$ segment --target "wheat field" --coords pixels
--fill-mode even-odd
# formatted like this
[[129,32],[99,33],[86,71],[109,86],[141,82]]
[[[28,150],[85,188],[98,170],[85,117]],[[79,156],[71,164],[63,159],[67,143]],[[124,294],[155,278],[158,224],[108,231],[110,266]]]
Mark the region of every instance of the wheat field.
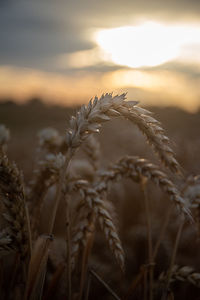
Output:
[[[190,150],[182,145],[177,135],[177,146],[168,138],[161,124],[150,111],[146,110],[136,101],[128,101],[125,94],[118,95],[104,94],[100,98],[94,97],[88,104],[82,106],[61,130],[51,127],[42,128],[38,133],[34,149],[28,144],[33,138],[31,131],[23,146],[23,151],[16,151],[21,141],[16,141],[12,149],[12,133],[5,124],[0,124],[0,258],[1,262],[0,279],[0,299],[6,299],[116,299],[150,299],[199,299],[200,291],[199,222],[200,177],[198,173],[199,140],[189,144]],[[173,149],[179,147],[180,161],[179,163]],[[113,136],[117,137],[117,146],[113,146]],[[26,149],[33,158],[26,159]],[[120,120],[116,127],[108,127]],[[188,150],[191,160],[186,159]],[[194,168],[190,165],[193,158]]]

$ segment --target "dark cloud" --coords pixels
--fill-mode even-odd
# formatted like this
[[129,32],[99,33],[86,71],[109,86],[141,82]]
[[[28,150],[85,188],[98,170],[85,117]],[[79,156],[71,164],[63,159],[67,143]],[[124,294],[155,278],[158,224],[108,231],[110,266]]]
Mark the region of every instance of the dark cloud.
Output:
[[0,63],[3,64],[15,64],[14,65],[39,68],[48,68],[51,61],[51,58],[65,52],[71,52],[89,48],[92,47],[91,43],[82,37],[82,33],[75,23],[71,22],[66,18],[63,22],[59,17],[59,13],[50,6],[44,1],[39,2],[35,1],[30,6],[30,2],[21,1],[17,1],[17,3],[10,2],[0,10]]
[[91,48],[93,46],[85,34],[88,28],[93,27],[101,27],[118,26],[133,23],[137,18],[141,16],[166,20],[172,20],[176,21],[180,19],[191,18],[199,18],[200,8],[200,0],[170,0],[166,1],[162,0],[122,0],[97,0],[67,0],[34,0],[30,1],[24,0],[13,1],[0,0],[0,64],[11,64],[19,66],[31,67],[45,69],[51,69],[51,60],[57,55],[63,53],[77,51]]

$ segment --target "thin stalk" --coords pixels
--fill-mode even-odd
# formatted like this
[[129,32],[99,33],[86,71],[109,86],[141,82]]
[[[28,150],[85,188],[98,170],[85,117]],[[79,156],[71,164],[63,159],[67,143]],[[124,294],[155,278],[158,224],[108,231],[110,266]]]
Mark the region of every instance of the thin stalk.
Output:
[[30,211],[31,218],[30,219],[30,226],[32,234],[32,239],[34,242],[37,238],[39,234],[38,233],[38,229],[40,217],[41,215],[42,207],[44,200],[45,197],[48,189],[48,187],[45,187],[43,192],[40,198],[40,203],[38,203],[35,205],[34,210],[32,208]]
[[171,259],[169,269],[167,274],[166,285],[166,290],[164,294],[163,295],[161,300],[165,300],[166,299],[170,284],[171,276],[172,276],[172,272],[176,257],[178,247],[180,240],[180,239],[184,224],[184,220],[181,220],[181,222],[179,226],[178,231],[177,233],[175,242]]
[[32,254],[32,238],[31,229],[29,213],[27,205],[24,198],[23,197],[23,202],[25,211],[27,227],[28,235],[28,240],[29,254],[27,258],[26,256],[25,263],[25,268],[26,272],[25,279],[27,275],[29,262],[31,258]]
[[55,292],[56,292],[56,288],[63,273],[65,269],[65,265],[62,263],[60,263],[57,268],[49,284],[46,292],[42,299],[42,300],[46,300],[51,299]]
[[144,274],[144,300],[147,300],[147,270],[145,267]]
[[146,265],[142,265],[140,268],[140,270],[136,276],[133,280],[129,288],[127,293],[124,295],[123,300],[127,300],[128,299],[132,296],[132,298],[135,291],[135,290],[141,282],[143,279],[144,287],[144,300],[147,300],[147,295],[146,291],[147,291],[146,285],[147,281],[146,270]]
[[[16,286],[17,279],[17,275],[19,276],[20,271],[19,270],[20,258],[19,253],[16,253],[14,262],[12,268],[12,273],[10,278],[9,279],[8,292],[9,290],[10,295],[8,295],[8,299],[12,299],[13,295],[13,291]],[[25,279],[22,280],[25,281]],[[25,275],[24,276],[26,279]]]
[[152,269],[153,263],[153,255],[152,236],[152,231],[151,216],[149,204],[149,201],[146,186],[146,182],[144,178],[141,178],[141,187],[143,192],[144,198],[145,213],[146,217],[147,225],[147,231],[148,247],[148,251],[149,267],[150,265],[149,272],[149,299],[152,300],[153,300],[153,267]]
[[[140,270],[136,277],[133,280],[129,288],[127,293],[124,295],[123,300],[126,300],[130,298],[130,296],[133,296],[135,290],[141,282],[142,280],[146,281],[144,279],[146,270],[146,266],[144,265],[143,264],[140,268]],[[145,281],[144,283],[144,288],[145,286]],[[144,289],[145,291],[145,288]]]
[[87,286],[85,296],[85,300],[88,300],[89,299],[89,295],[90,289],[92,278],[91,279],[91,274],[88,275],[88,279]]
[[171,291],[169,291],[168,300],[174,300],[175,299],[174,296],[173,292]]
[[[152,260],[155,262],[156,257],[162,240],[164,236],[164,234],[166,230],[167,226],[169,222],[170,217],[172,210],[172,204],[170,204],[170,205],[165,216],[164,222],[163,222],[159,236],[157,241],[153,252],[153,256]],[[152,270],[153,276],[154,278],[154,270],[155,264],[152,265]]]
[[[3,295],[3,282],[4,276],[2,275],[4,275],[3,260],[1,257],[0,262],[1,267],[0,270],[0,295]],[[3,296],[2,297],[3,299]]]
[[92,230],[93,224],[92,222],[91,227],[91,229],[89,233],[88,232],[87,242],[83,252],[82,260],[81,271],[80,287],[79,300],[81,300],[82,299],[85,282],[86,275],[88,267],[88,262],[89,256],[91,252],[93,244],[94,236],[94,231]]
[[154,249],[153,254],[153,260],[154,262],[157,255],[161,242],[163,239],[164,234],[166,230],[167,226],[169,222],[170,217],[173,207],[171,204],[170,205],[165,216],[164,222],[163,222],[159,236]]
[[119,300],[121,300],[114,291],[110,288],[108,284],[106,283],[105,282],[95,271],[90,269],[89,272],[101,283],[110,294],[111,295],[112,295],[114,299]]
[[52,214],[49,227],[49,235],[52,235],[54,227],[55,221],[56,216],[58,207],[62,193],[63,185],[63,183],[65,180],[66,173],[70,162],[72,157],[74,153],[72,150],[67,152],[64,165],[60,172],[59,181],[57,187],[56,195],[52,211],[53,211]]
[[69,195],[67,195],[65,196],[66,208],[66,238],[67,256],[67,279],[68,295],[68,299],[71,300],[72,295],[72,291],[71,274],[71,247],[70,230],[70,212],[69,199]]
[[175,244],[174,246],[172,255],[169,269],[167,277],[167,289],[168,289],[170,282],[171,277],[172,275],[172,271],[175,261],[178,247],[180,240],[181,235],[183,228],[184,224],[184,220],[182,220],[179,226],[178,231],[176,237]]

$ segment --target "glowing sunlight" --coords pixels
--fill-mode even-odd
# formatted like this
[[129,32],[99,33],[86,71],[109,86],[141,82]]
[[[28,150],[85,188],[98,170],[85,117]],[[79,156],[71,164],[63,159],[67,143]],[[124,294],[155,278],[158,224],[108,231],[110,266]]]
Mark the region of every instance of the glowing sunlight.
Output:
[[95,32],[94,39],[99,46],[105,53],[107,58],[109,57],[110,61],[116,64],[135,68],[147,66],[155,66],[180,57],[185,46],[192,44],[200,44],[200,27],[184,26],[168,26],[153,22],[147,22],[142,25],[136,26],[127,26],[110,29],[102,29]]

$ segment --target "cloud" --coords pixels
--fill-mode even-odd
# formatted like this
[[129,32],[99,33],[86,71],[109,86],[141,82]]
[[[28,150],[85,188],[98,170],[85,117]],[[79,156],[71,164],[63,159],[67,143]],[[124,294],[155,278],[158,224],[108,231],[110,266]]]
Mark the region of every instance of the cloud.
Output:
[[62,69],[71,68],[79,69],[96,66],[102,66],[107,65],[114,66],[110,59],[110,56],[105,53],[102,49],[96,46],[97,47],[91,48],[93,49],[78,51],[76,52],[63,54],[59,56],[55,59],[55,63],[58,67]]
[[[79,26],[71,18],[68,18],[69,14],[64,3],[61,8],[57,2],[57,7],[54,7],[53,3],[49,2],[49,5],[45,0],[39,1],[35,0],[30,2],[20,0],[18,1],[10,1],[8,5],[0,7],[0,28],[1,32],[0,37],[0,64],[12,64],[16,66],[40,68],[42,70],[53,70],[53,66],[51,66],[51,58],[56,55],[65,52],[70,52],[91,47],[91,42],[87,40]],[[63,11],[62,13],[63,17],[61,18],[62,7],[66,14],[64,19]]]
[[91,49],[94,45],[88,38],[88,30],[92,28],[103,27],[109,27],[127,25],[134,25],[138,20],[151,19],[161,20],[164,22],[186,20],[194,21],[199,20],[200,6],[200,1],[176,0],[171,1],[157,0],[145,1],[147,0],[138,0],[134,1],[130,0],[112,0],[108,1],[84,0],[69,1],[59,0],[36,0],[32,1],[20,0],[16,1],[10,0],[0,2],[0,28],[1,32],[0,37],[0,64],[12,64],[16,66],[37,68],[43,70],[55,70],[55,66],[51,64],[52,58],[63,53],[69,53],[78,51]]

